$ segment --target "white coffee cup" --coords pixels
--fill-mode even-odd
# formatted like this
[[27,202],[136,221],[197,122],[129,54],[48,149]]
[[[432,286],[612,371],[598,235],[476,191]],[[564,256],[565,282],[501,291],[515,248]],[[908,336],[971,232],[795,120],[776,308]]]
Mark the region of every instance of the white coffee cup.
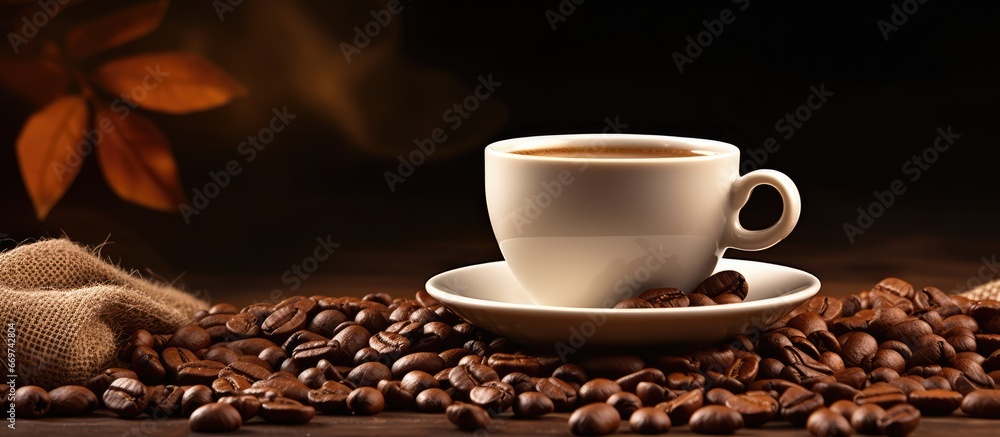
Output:
[[[761,250],[776,244],[790,233],[800,216],[800,196],[794,183],[781,172],[761,169],[739,176],[739,149],[732,145],[712,140],[664,136],[617,134],[580,134],[514,138],[490,144],[485,151],[486,194],[489,214],[498,244],[513,274],[537,304],[572,307],[610,307],[649,288],[674,287],[689,292],[712,273],[726,249]],[[774,186],[783,198],[783,210],[779,221],[764,230],[747,230],[740,225],[739,212],[756,186],[763,184]],[[596,150],[600,148],[670,148],[696,151],[700,156],[611,158],[595,153],[587,158],[514,153],[520,151],[568,147]]]

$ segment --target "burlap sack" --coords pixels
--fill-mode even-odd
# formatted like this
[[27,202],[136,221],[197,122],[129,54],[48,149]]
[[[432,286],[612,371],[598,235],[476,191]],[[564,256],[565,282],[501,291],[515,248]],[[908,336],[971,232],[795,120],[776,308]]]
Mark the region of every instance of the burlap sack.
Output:
[[996,280],[977,287],[961,294],[961,295],[974,300],[1000,300],[1000,280]]
[[[155,333],[168,333],[189,322],[193,314],[207,305],[194,297],[172,287],[151,282],[130,274],[107,262],[91,251],[64,239],[52,239],[22,246],[0,254],[0,318],[8,345],[14,340],[15,373],[20,385],[33,384],[49,389],[60,385],[81,383],[105,368],[118,364],[116,347],[137,329],[145,329]],[[8,373],[8,359],[4,353],[4,374]]]

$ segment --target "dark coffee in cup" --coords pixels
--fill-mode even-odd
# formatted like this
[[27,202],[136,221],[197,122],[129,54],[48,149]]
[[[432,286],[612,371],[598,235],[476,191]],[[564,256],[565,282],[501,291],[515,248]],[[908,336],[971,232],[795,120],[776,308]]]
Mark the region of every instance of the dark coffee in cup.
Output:
[[652,158],[670,158],[693,157],[714,155],[714,152],[693,149],[660,147],[639,146],[631,147],[627,145],[616,145],[608,147],[556,147],[515,150],[510,153],[532,156],[571,158],[617,159]]

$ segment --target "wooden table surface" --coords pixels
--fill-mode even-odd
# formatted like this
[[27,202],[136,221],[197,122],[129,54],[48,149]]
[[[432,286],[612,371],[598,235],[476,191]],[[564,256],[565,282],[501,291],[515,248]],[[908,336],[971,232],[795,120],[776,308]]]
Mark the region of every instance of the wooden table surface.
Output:
[[[997,242],[984,239],[962,240],[926,236],[880,240],[874,235],[864,246],[834,251],[820,249],[813,243],[784,243],[765,252],[731,254],[739,257],[787,264],[814,273],[823,283],[822,294],[839,296],[866,289],[885,276],[896,276],[912,282],[917,286],[934,285],[946,291],[954,291],[978,275],[983,258],[995,254]],[[357,252],[331,260],[353,274],[313,275],[293,294],[362,295],[378,290],[408,297],[422,287],[427,278],[441,271],[472,263],[495,260],[499,256],[491,243],[454,241],[429,243],[384,251]],[[275,426],[256,418],[233,435],[425,435],[445,436],[471,435],[452,426],[442,414],[433,415],[402,412],[386,412],[372,417],[318,416],[305,426]],[[81,418],[57,418],[33,421],[17,420],[17,432],[30,435],[123,436],[154,435],[190,435],[186,419],[154,420],[150,418],[123,421],[104,411]],[[213,302],[230,302],[240,306],[267,299],[270,291],[281,286],[280,278],[269,275],[197,276],[184,277],[185,285]],[[954,416],[946,418],[925,418],[914,436],[997,436],[1000,422]],[[539,420],[515,420],[508,413],[476,435],[526,435],[535,434],[568,435],[567,414],[554,414]],[[760,430],[744,429],[738,435],[807,435],[805,430],[774,422]],[[670,430],[669,435],[692,435],[687,426]],[[626,423],[616,434],[631,434]]]

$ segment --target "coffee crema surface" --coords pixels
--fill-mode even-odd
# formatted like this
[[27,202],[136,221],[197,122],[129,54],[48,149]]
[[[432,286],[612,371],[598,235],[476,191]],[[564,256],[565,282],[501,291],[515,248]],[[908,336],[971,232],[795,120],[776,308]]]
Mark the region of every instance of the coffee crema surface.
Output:
[[680,148],[656,147],[632,147],[626,146],[604,147],[581,147],[567,146],[563,147],[539,148],[516,150],[509,152],[520,155],[552,157],[575,158],[616,159],[649,158],[673,158],[707,156],[716,154],[708,151]]

